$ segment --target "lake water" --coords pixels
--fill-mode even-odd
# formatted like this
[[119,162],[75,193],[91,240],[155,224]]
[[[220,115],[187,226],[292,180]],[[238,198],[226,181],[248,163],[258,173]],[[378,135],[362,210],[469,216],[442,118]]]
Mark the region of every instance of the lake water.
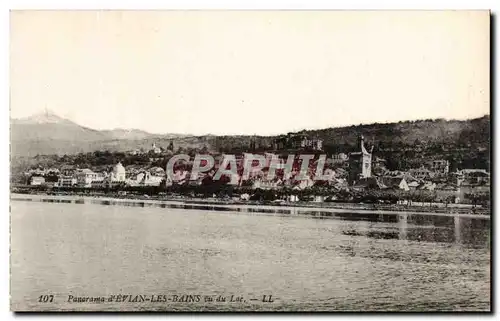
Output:
[[[490,311],[490,218],[477,218],[430,215],[372,215],[355,213],[334,215],[328,218],[312,216],[173,208],[121,206],[113,205],[33,202],[13,200],[11,206],[11,310],[74,310],[111,311],[129,310],[150,311],[353,311],[400,310],[419,311]],[[107,302],[67,302],[70,297],[100,297]],[[234,301],[239,297],[243,302],[229,302],[232,294]]]

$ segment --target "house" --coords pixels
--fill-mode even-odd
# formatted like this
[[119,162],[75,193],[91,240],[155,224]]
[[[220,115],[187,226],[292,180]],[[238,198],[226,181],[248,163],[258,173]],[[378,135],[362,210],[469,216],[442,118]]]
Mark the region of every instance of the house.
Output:
[[246,201],[250,200],[250,195],[247,193],[243,193],[245,194],[241,194],[240,197],[241,200]]
[[415,190],[422,184],[417,181],[412,181],[414,182],[408,183],[408,185],[409,189],[411,190]]
[[259,188],[264,190],[273,189],[277,189],[281,187],[283,183],[281,179],[277,178],[279,179],[268,180],[260,179],[255,179],[253,182],[252,188],[255,189]]
[[153,143],[152,146],[151,151],[155,154],[160,154],[161,152],[161,148],[155,145],[157,144]]
[[418,180],[423,180],[432,179],[434,176],[434,172],[433,172],[426,168],[422,166],[421,168],[413,169],[411,169],[408,171],[411,176]]
[[300,146],[301,148],[306,149],[317,151],[321,151],[323,148],[323,140],[315,138],[311,139],[310,139],[306,137],[304,138],[303,138],[300,144]]
[[72,187],[77,185],[77,180],[75,177],[71,176],[61,175],[63,176],[59,176],[59,178],[55,186],[60,187]]
[[342,163],[347,161],[348,159],[348,155],[344,153],[340,153],[332,155],[331,160],[332,163]]
[[45,183],[45,178],[42,176],[32,176],[31,178],[30,185],[34,186],[38,186],[46,184]]
[[490,173],[483,169],[464,169],[458,172],[463,180],[463,181],[468,183],[469,184],[489,184],[490,182]]
[[36,176],[42,176],[46,174],[46,173],[45,169],[41,168],[38,168],[34,169],[30,169],[27,173],[27,175]]
[[425,182],[421,182],[419,186],[418,185],[417,190],[423,190],[434,191],[437,185],[436,184],[436,183],[429,181],[423,181]]
[[403,176],[384,176],[378,178],[378,182],[382,185],[382,188],[397,189],[408,191],[410,190],[410,188],[406,180]]
[[294,186],[294,189],[299,190],[303,190],[310,187],[314,186],[315,183],[316,182],[309,177],[306,177],[306,178],[299,181],[297,182],[299,183]]
[[91,187],[94,188],[101,188],[109,186],[110,181],[110,177],[104,172],[98,172],[100,173],[96,173],[95,177],[92,179],[91,183]]
[[453,184],[443,183],[438,183],[440,184],[436,184],[436,188],[433,190],[436,192],[436,196],[438,200],[443,201],[450,199],[453,199],[456,203],[456,199],[463,199],[462,195],[461,190],[457,185]]
[[490,193],[491,188],[489,184],[478,185],[476,184],[461,184],[460,189],[462,194],[477,194]]
[[439,175],[444,175],[448,174],[449,170],[449,161],[445,160],[434,160],[430,162],[430,167],[433,172]]
[[355,182],[355,184],[351,186],[352,189],[356,191],[361,191],[367,189],[381,189],[385,187],[376,177],[370,177],[366,178],[362,178]]
[[159,186],[161,183],[163,179],[163,177],[152,175],[148,172],[145,172],[140,181],[138,181],[138,184],[141,186]]
[[164,176],[165,176],[165,170],[163,168],[159,167],[153,167],[149,169],[149,173],[152,175],[161,177]]
[[56,168],[50,168],[46,170],[46,174],[51,175],[58,175],[60,174],[60,170]]
[[133,156],[138,155],[142,152],[138,149],[133,150],[129,151],[128,152],[129,155],[135,155]]
[[65,176],[73,176],[76,170],[76,167],[72,165],[63,165],[60,169],[60,173]]
[[97,178],[97,173],[96,173],[89,169],[79,169],[75,174],[75,176],[77,180],[77,185],[81,187],[92,187],[92,181]]
[[316,138],[309,138],[307,135],[301,134],[288,133],[286,136],[283,135],[274,140],[273,146],[275,150],[289,149],[305,149],[317,151],[321,151],[323,148],[323,140]]

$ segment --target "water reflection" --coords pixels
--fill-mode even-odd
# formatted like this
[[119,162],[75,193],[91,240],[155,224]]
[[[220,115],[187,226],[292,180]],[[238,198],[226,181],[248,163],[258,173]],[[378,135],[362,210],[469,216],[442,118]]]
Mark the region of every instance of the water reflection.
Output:
[[426,242],[436,242],[453,243],[469,247],[489,247],[490,235],[490,219],[486,216],[459,215],[399,213],[389,214],[385,213],[361,212],[348,211],[342,212],[325,209],[314,209],[291,207],[241,205],[219,205],[187,203],[168,203],[164,202],[121,199],[72,199],[41,197],[37,199],[26,197],[20,198],[12,197],[11,200],[36,201],[55,203],[95,204],[110,206],[113,205],[139,207],[166,208],[230,212],[256,213],[272,215],[309,217],[313,219],[338,219],[353,222],[361,222],[379,223],[383,225],[376,228],[362,229],[363,224],[355,224],[346,230],[342,231],[342,234],[355,237],[365,237],[373,239],[395,239],[407,241]]
[[[431,310],[486,310],[490,308],[490,281],[489,218],[398,213],[344,213],[327,209],[260,206],[201,205],[189,204],[189,212],[181,202],[164,202],[103,199],[116,206],[100,206],[99,199],[84,198],[84,206],[54,202],[38,203],[43,196],[28,196],[36,202],[12,202],[11,225],[12,304],[20,309],[48,307],[37,302],[39,293],[49,289],[62,295],[68,292],[99,295],[104,287],[112,292],[179,293],[239,293],[255,295],[271,292],[280,294],[281,301],[271,307],[281,310],[286,306],[296,311],[304,307],[298,304],[310,304],[311,308],[330,310]],[[147,305],[147,309],[188,309],[193,305]],[[74,307],[61,300],[50,306],[61,309]],[[126,306],[113,304],[107,307],[121,310]],[[241,305],[241,309],[254,309],[254,306]],[[214,310],[228,306],[217,305]]]
[[455,216],[454,219],[454,227],[455,243],[460,244],[461,242],[461,233],[460,222],[460,218],[459,216]]
[[408,226],[408,215],[400,214],[398,216],[398,221],[399,233],[398,237],[402,240],[407,240]]
[[[370,228],[366,230],[357,229],[352,227],[341,232],[345,235],[366,237],[376,239],[395,239],[422,242],[430,242],[453,243],[469,247],[484,247],[489,248],[490,234],[490,220],[482,218],[463,217],[458,215],[451,217],[442,217],[438,215],[431,215],[399,214],[392,216],[391,220],[386,220],[385,217],[377,216],[370,220],[372,222],[383,222],[388,223],[397,220],[397,231],[394,230],[394,225],[385,227]],[[354,215],[352,220],[357,220],[356,215]],[[348,219],[346,216],[342,219]]]

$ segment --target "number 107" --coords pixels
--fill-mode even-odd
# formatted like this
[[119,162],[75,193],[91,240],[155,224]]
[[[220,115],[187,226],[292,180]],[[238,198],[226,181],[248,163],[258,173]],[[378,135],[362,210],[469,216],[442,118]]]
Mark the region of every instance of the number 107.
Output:
[[39,295],[38,301],[41,302],[53,302],[54,296],[55,295],[41,295],[40,297]]

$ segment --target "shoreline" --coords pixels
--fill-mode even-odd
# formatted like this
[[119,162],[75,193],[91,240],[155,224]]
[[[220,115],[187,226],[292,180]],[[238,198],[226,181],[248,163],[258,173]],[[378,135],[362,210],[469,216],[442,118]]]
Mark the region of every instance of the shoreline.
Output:
[[438,207],[433,208],[425,207],[426,211],[418,211],[420,206],[414,206],[406,208],[398,208],[398,206],[382,206],[376,207],[371,204],[325,203],[303,204],[291,203],[280,203],[272,204],[252,202],[196,199],[197,198],[171,198],[157,199],[134,197],[95,196],[75,195],[22,194],[14,193],[10,193],[10,201],[25,201],[80,204],[93,204],[127,206],[173,208],[226,211],[282,214],[299,215],[332,216],[336,214],[387,215],[428,215],[453,217],[457,216],[481,219],[490,219],[490,215],[486,214],[454,211],[461,208],[448,208],[449,212],[440,212]]

